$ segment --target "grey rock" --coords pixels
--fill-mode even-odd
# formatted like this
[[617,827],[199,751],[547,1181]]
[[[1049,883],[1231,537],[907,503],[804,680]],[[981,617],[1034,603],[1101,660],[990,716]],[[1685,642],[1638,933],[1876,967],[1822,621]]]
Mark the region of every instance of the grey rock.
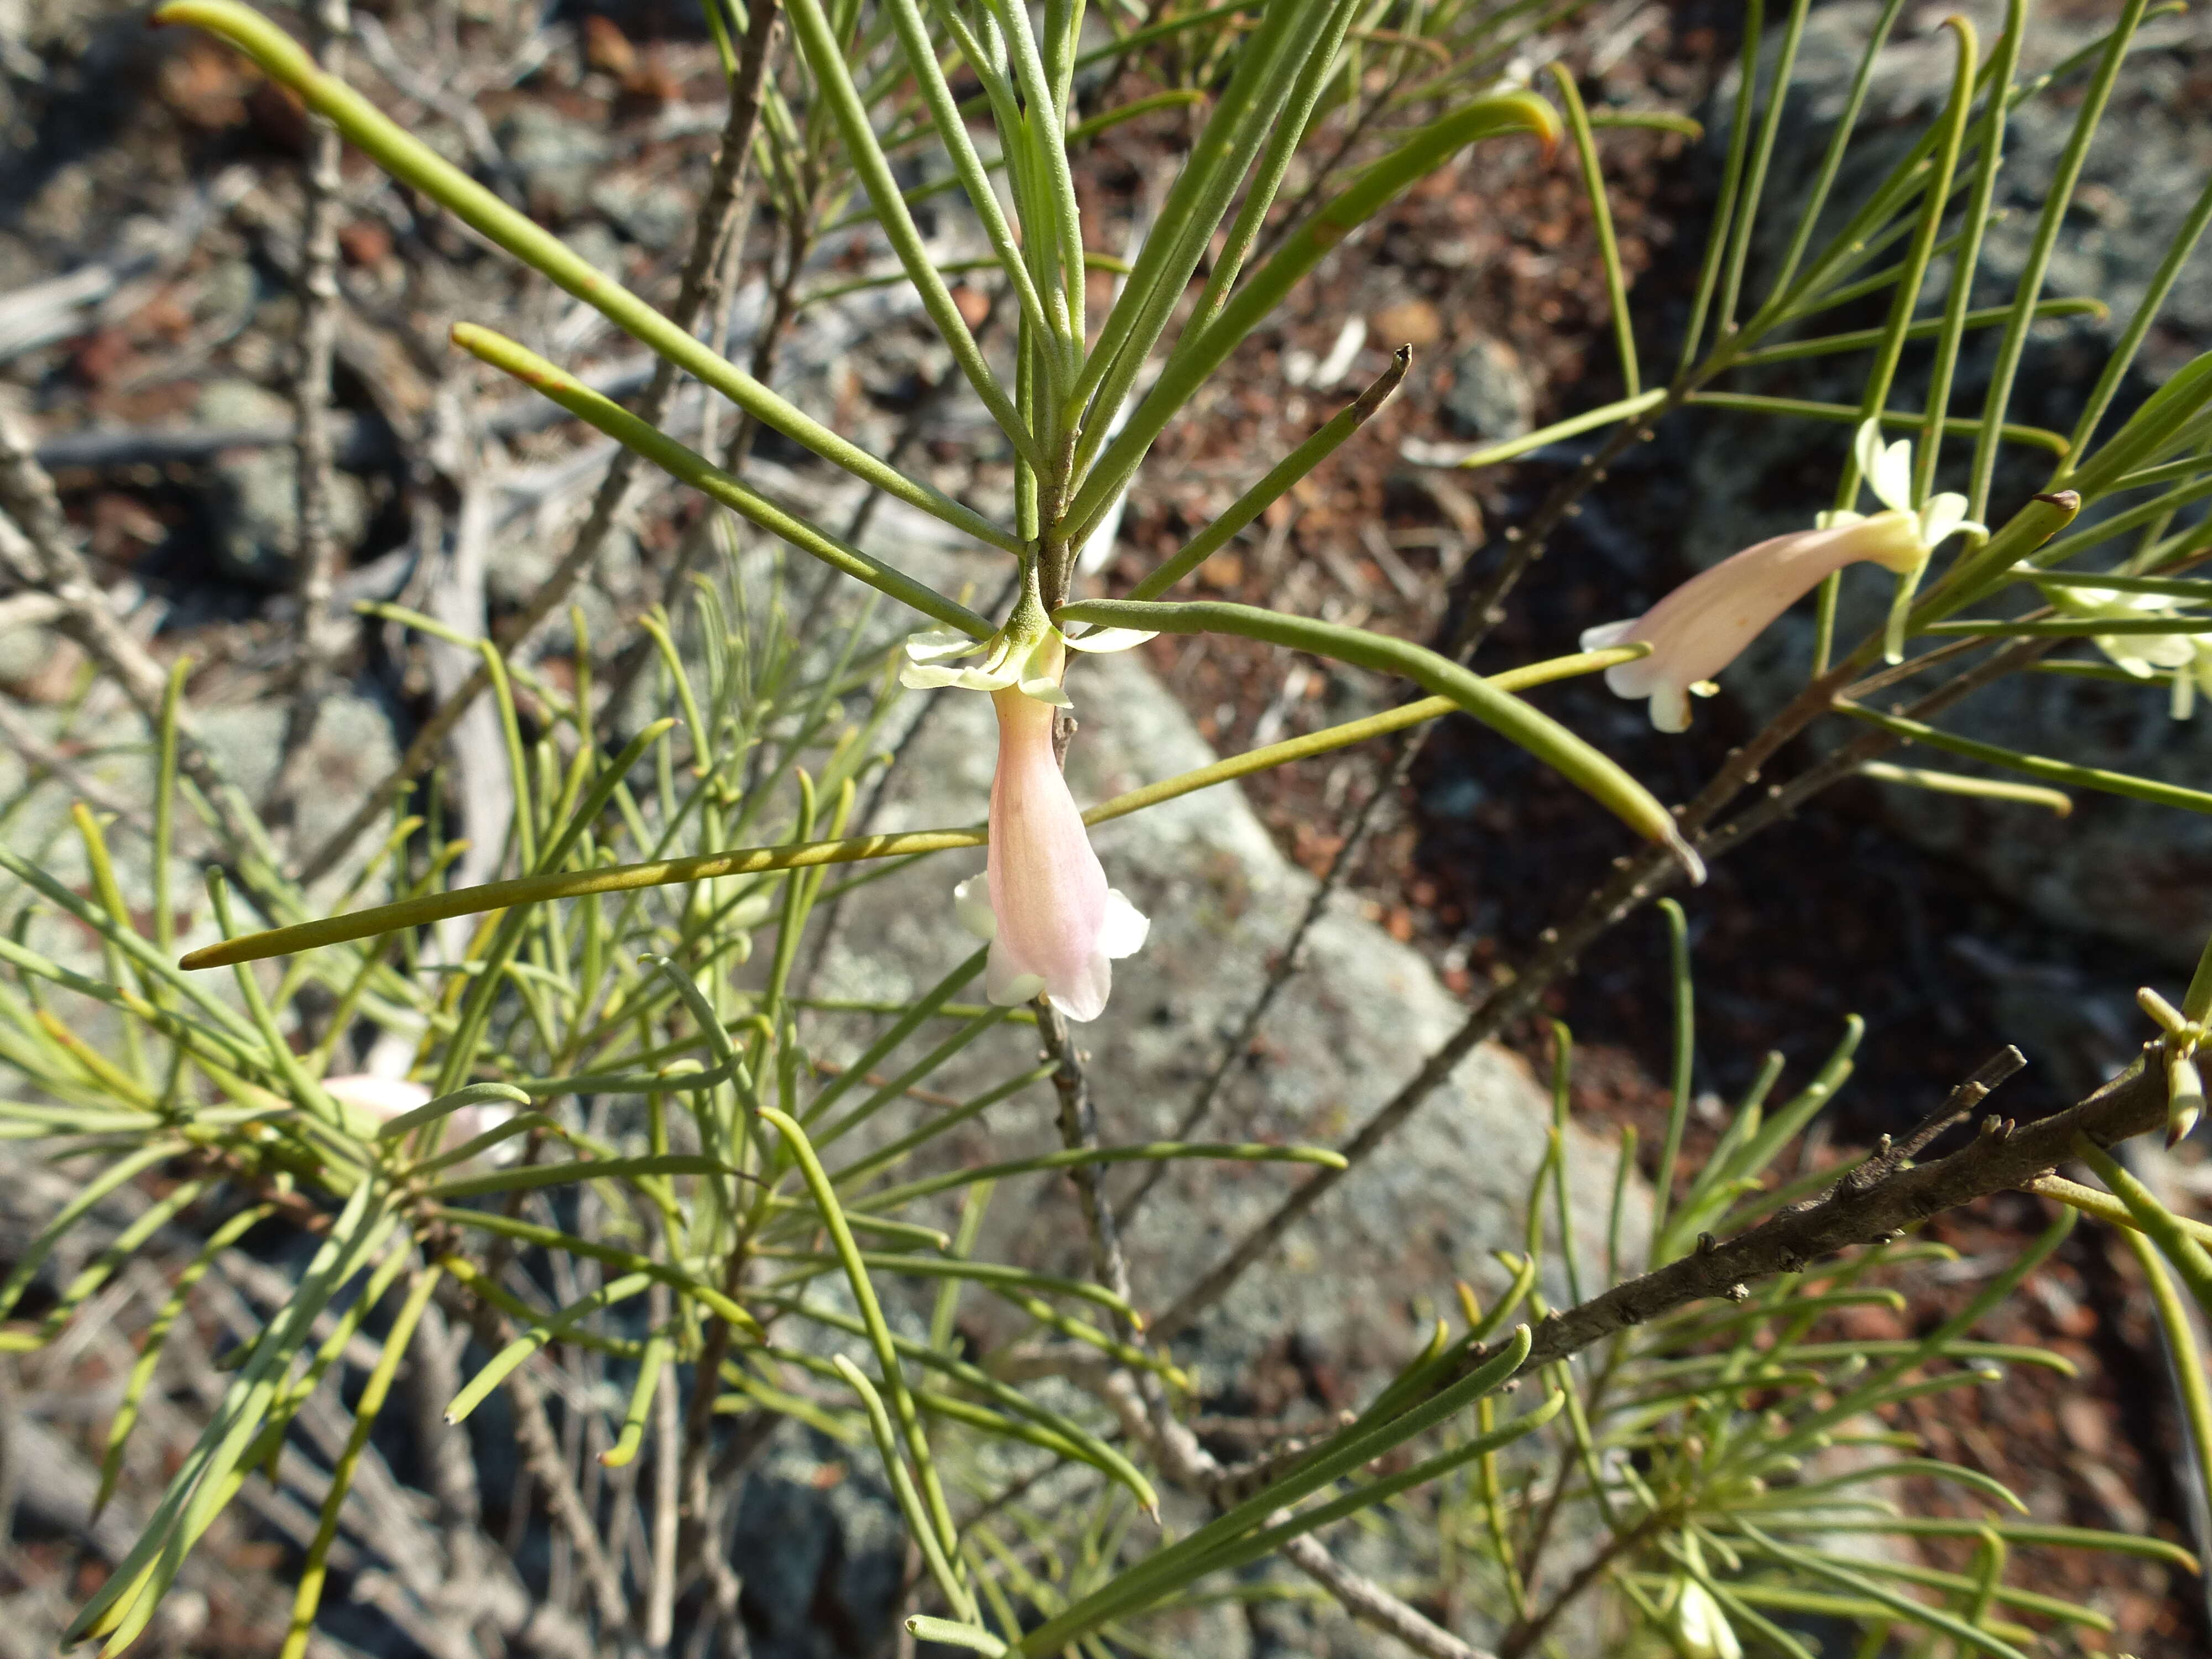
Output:
[[[2177,88],[2212,63],[2212,31],[2196,20],[2160,24],[2130,59],[2085,167],[2082,188],[2059,236],[2045,293],[2101,298],[2110,315],[2045,320],[2033,331],[2011,407],[2011,417],[2066,432],[2212,169],[2212,141]],[[1891,787],[1881,793],[1885,813],[1913,839],[1976,866],[2000,888],[2052,922],[2112,936],[2182,965],[2193,962],[2212,923],[2212,822],[2201,816],[2082,791],[2065,823],[2033,811]],[[2212,774],[2212,721],[2170,722],[2162,692],[2031,675],[1981,691],[1945,720],[1966,735],[2022,750],[2200,788]],[[1700,568],[1762,538],[1806,526],[1844,458],[1847,429],[1753,416],[1702,419],[1688,467],[1691,499],[1680,551]],[[1798,223],[1792,209],[1814,178],[1878,5],[1850,0],[1810,14],[1755,241],[1752,295]],[[1903,33],[1880,58],[1857,141],[1839,179],[1830,223],[1856,205],[1903,153],[1948,94],[1951,46],[1930,28]],[[2069,134],[2078,100],[2045,95],[2020,106],[2010,124],[1997,202],[2010,216],[1990,230],[1972,298],[1978,307],[2008,301],[2028,252],[2046,179]],[[2201,250],[2185,268],[2103,429],[2109,433],[2149,389],[2212,343],[2212,262]],[[1803,684],[1812,632],[1810,604],[1790,614],[1721,678],[1724,690],[1770,714]],[[1830,401],[1856,402],[1862,356],[1786,363],[1745,389]],[[2111,20],[2040,16],[2027,43],[2024,73],[2033,74],[2083,46]],[[1850,641],[1879,623],[1887,604],[1887,579],[1863,569],[1846,573],[1838,638]],[[2049,457],[2015,450],[2001,465],[1989,512],[2000,523],[2048,477]],[[1968,335],[1954,395],[1954,410],[1978,410],[1993,366],[1997,330]],[[1927,352],[1908,352],[1892,405],[1917,407],[1925,386]],[[1970,445],[1948,446],[1938,487],[1961,487]],[[1964,5],[1990,40],[2002,25],[2001,7]],[[1810,334],[1876,319],[1838,313],[1811,319]],[[1906,759],[1971,772],[1974,763],[1913,754]],[[1722,144],[1732,84],[1714,100]],[[2118,542],[2076,567],[2092,569],[2131,544]]]
[[52,661],[54,653],[65,648],[63,636],[46,626],[28,625],[0,629],[0,687],[16,688],[33,679]]
[[[1175,1348],[1209,1399],[1318,1417],[1363,1403],[1416,1352],[1462,1277],[1492,1297],[1504,1281],[1489,1251],[1511,1244],[1545,1146],[1548,1100],[1519,1057],[1492,1046],[1478,1049],[1367,1165],[1343,1183]],[[1109,876],[1153,922],[1145,950],[1117,965],[1113,1004],[1097,1024],[1079,1028],[1107,1141],[1167,1137],[1312,891],[1232,787],[1200,793],[1102,827],[1095,838]],[[1425,963],[1344,903],[1332,909],[1310,939],[1308,969],[1290,984],[1263,1030],[1261,1053],[1235,1071],[1201,1138],[1332,1145],[1390,1097],[1465,1016]],[[1128,1260],[1139,1306],[1158,1312],[1306,1177],[1280,1164],[1177,1162],[1127,1228]],[[835,995],[903,998],[927,988],[975,947],[954,928],[950,886],[981,864],[980,853],[932,860],[854,894],[823,984]],[[1130,655],[1085,659],[1069,681],[1081,724],[1067,766],[1078,800],[1088,802],[1208,763],[1212,756],[1173,697]],[[995,751],[991,710],[983,696],[947,690],[908,752],[881,830],[974,823],[984,811]],[[978,1249],[1055,1272],[1088,1272],[1086,1237],[1066,1182],[1029,1177],[997,1196]],[[1253,1655],[1298,1653],[1352,1659],[1395,1651],[1389,1643],[1302,1595],[1248,1620]],[[1037,1084],[931,1151],[937,1160],[1017,1158],[1057,1146],[1052,1091]],[[959,1097],[1016,1072],[1036,1050],[1025,1028],[1001,1027],[931,1085]],[[1579,1132],[1571,1144],[1577,1225],[1587,1241],[1602,1237],[1613,1154]],[[1397,1583],[1433,1564],[1433,1540],[1343,1533],[1363,1569]],[[1020,1334],[1018,1314],[971,1299],[963,1316],[987,1343]],[[1470,1640],[1497,1633],[1469,1613]]]
[[738,1504],[730,1561],[744,1585],[740,1606],[754,1659],[872,1659],[882,1652],[899,1605],[905,1555],[904,1528],[871,1447],[850,1449],[788,1425],[751,1471]]
[[519,103],[500,123],[495,136],[510,164],[524,181],[532,211],[560,220],[576,216],[588,203],[611,149],[606,137],[591,125],[563,114],[543,102]]
[[[296,460],[287,447],[231,450],[218,455],[211,468],[210,485],[213,539],[220,562],[235,576],[270,588],[289,586],[295,564],[299,531]],[[291,418],[291,403],[249,380],[227,380],[210,383],[198,398],[198,416],[204,423],[219,428],[250,428]],[[330,503],[331,528],[341,555],[358,544],[368,527],[369,508],[368,489],[354,474],[333,472]]]
[[1499,441],[1519,436],[1533,428],[1535,391],[1518,356],[1504,341],[1481,336],[1460,350],[1454,359],[1452,383],[1442,403],[1449,426],[1460,436]]
[[657,252],[666,251],[685,237],[693,221],[693,210],[687,193],[671,187],[668,181],[635,172],[623,172],[605,176],[590,187],[590,205],[634,241]]

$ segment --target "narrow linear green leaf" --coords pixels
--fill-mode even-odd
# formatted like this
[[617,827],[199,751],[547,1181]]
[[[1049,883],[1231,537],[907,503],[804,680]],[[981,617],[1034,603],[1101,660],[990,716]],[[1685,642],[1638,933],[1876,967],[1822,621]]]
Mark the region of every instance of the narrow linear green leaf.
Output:
[[904,475],[810,416],[732,364],[411,136],[337,78],[322,73],[299,45],[275,24],[234,0],[172,0],[154,14],[155,23],[194,25],[228,41],[300,97],[387,173],[444,206],[479,233],[603,314],[631,336],[730,398],[751,416],[857,477],[991,545],[1018,552],[1018,540],[972,511]]
[[2073,800],[2062,791],[2036,786],[1871,761],[1859,767],[1859,775],[1872,781],[1966,798],[1997,800],[2040,807],[2062,818],[2071,814]]
[[651,461],[672,477],[731,508],[755,525],[836,569],[975,638],[988,638],[994,630],[988,620],[927,585],[777,505],[732,475],[542,357],[493,331],[472,324],[456,323],[451,331],[454,344],[534,388],[553,402]]
[[536,1189],[586,1181],[627,1179],[665,1175],[733,1176],[747,1179],[753,1178],[714,1158],[694,1154],[663,1154],[641,1157],[566,1161],[558,1164],[531,1165],[462,1177],[430,1186],[428,1196],[439,1200]]
[[651,1274],[638,1273],[618,1279],[572,1304],[519,1337],[491,1358],[446,1407],[443,1417],[449,1425],[463,1422],[493,1389],[526,1360],[558,1340],[586,1319],[646,1290],[653,1281]]
[[1860,704],[1838,701],[1838,710],[1913,742],[2023,773],[2054,785],[2081,787],[2201,813],[2212,812],[2212,793],[2099,769],[2067,763],[1946,732],[1903,716],[1881,713]]
[[1060,607],[1055,619],[1182,634],[1214,632],[1236,635],[1402,677],[1453,701],[1460,708],[1556,770],[1644,838],[1667,848],[1694,883],[1703,880],[1703,863],[1681,836],[1668,810],[1620,766],[1559,723],[1437,652],[1385,635],[1229,602],[1152,603],[1091,599]]
[[527,1107],[532,1097],[525,1091],[507,1083],[491,1082],[468,1085],[382,1123],[376,1134],[380,1141],[399,1139],[418,1127],[466,1107],[498,1103],[506,1103]]
[[1589,118],[1573,75],[1564,64],[1554,63],[1547,66],[1565,113],[1566,125],[1574,140],[1606,280],[1610,315],[1626,396],[1634,399],[1641,392],[1638,362],[1626,295],[1627,285]]
[[1003,1641],[979,1626],[956,1622],[925,1614],[912,1614],[904,1620],[906,1630],[920,1640],[954,1646],[984,1654],[995,1659],[1010,1652]]

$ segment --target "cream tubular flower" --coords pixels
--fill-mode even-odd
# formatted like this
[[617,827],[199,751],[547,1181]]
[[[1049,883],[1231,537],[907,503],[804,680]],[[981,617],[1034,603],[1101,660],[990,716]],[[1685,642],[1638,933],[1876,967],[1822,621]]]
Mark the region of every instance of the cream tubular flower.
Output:
[[1883,448],[1875,422],[1867,422],[1859,431],[1859,457],[1866,481],[1887,509],[1870,516],[1842,511],[1821,514],[1814,528],[1772,538],[1738,552],[1681,585],[1640,617],[1586,630],[1580,638],[1584,651],[1632,642],[1650,643],[1650,655],[1607,670],[1607,685],[1621,697],[1648,699],[1654,727],[1669,732],[1687,729],[1690,694],[1711,695],[1714,678],[1787,609],[1832,574],[1856,562],[1872,561],[1899,576],[1899,596],[1893,612],[1893,635],[1899,630],[1905,603],[1934,547],[1953,533],[1987,534],[1965,518],[1965,498],[1945,492],[1916,510],[1909,506],[1911,447],[1904,440]]
[[[1855,453],[1864,483],[1888,510],[1912,514],[1918,523],[1920,557],[1908,567],[1895,569],[1898,580],[1885,631],[1884,659],[1893,664],[1902,661],[1905,629],[1911,600],[1935,550],[1954,533],[1964,533],[1973,546],[1988,540],[1987,527],[1966,518],[1967,498],[1954,492],[1936,492],[1916,508],[1912,503],[1912,448],[1907,439],[1883,446],[1877,421],[1863,422],[1855,438]],[[1834,512],[1815,521],[1825,526],[1862,521],[1855,513]]]
[[[990,803],[987,871],[955,888],[956,913],[964,927],[991,943],[986,973],[986,993],[996,1006],[1015,1006],[1043,994],[1070,1021],[1090,1021],[1103,1012],[1111,988],[1111,962],[1141,948],[1150,925],[1120,891],[1109,887],[1054,751],[1054,709],[1070,705],[1060,684],[1067,649],[1125,649],[1151,636],[1131,630],[1097,630],[1068,640],[1045,621],[1030,587],[1005,629],[988,643],[927,633],[910,639],[902,682],[910,685],[954,685],[991,691],[999,726],[999,747]],[[948,669],[947,661],[980,651],[984,657],[977,668]]]
[[[2178,720],[2191,718],[2199,687],[2212,692],[2212,636],[2179,632],[2171,635],[2116,634],[2089,635],[2094,645],[2119,668],[2134,678],[2148,681],[2169,672],[2172,677],[2172,715]],[[2171,600],[2163,595],[2131,592],[2099,587],[2052,586],[2044,591],[2057,611],[2075,618],[2124,620],[2172,615],[2181,621]]]

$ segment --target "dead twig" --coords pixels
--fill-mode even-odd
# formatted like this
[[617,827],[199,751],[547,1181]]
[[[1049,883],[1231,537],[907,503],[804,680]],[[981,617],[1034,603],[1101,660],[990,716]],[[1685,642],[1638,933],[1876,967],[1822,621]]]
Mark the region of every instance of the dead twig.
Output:
[[[339,641],[330,612],[338,556],[331,514],[335,466],[331,404],[331,377],[342,298],[337,276],[343,142],[334,125],[311,116],[302,225],[298,358],[293,389],[296,431],[296,515],[295,592],[299,605],[294,671],[297,678],[282,739],[282,758],[270,787],[266,818],[280,830],[290,822],[322,707],[329,692]],[[349,23],[348,0],[318,0],[307,9],[311,47],[324,75],[343,76],[343,41]]]
[[[756,8],[732,91],[730,109],[708,191],[698,214],[671,320],[688,332],[716,301],[724,249],[739,221],[739,201],[780,16],[773,0]],[[309,883],[334,869],[367,829],[383,816],[404,787],[434,763],[447,736],[490,685],[489,672],[481,666],[427,719],[396,767],[302,867],[301,882]],[[517,648],[564,604],[577,580],[596,559],[627,502],[638,458],[627,448],[617,453],[571,548],[519,614],[500,630],[498,643],[503,652]],[[660,421],[675,386],[675,367],[665,359],[657,363],[637,412],[650,424]]]
[[[1164,1474],[1176,1486],[1222,1510],[1237,1500],[1235,1473],[1225,1469],[1176,1415],[1158,1375],[1117,1366],[1097,1385],[1133,1437],[1149,1448]],[[1375,1583],[1346,1567],[1316,1539],[1309,1534],[1289,1541],[1280,1553],[1334,1596],[1354,1619],[1393,1635],[1427,1659],[1489,1659]],[[1066,1021],[1046,997],[1035,1003],[1044,1054],[1056,1064],[1052,1079],[1058,1098],[1061,1143],[1071,1150],[1100,1146],[1097,1116],[1083,1056],[1072,1040]],[[1091,1244],[1094,1278],[1127,1304],[1132,1299],[1130,1279],[1113,1206],[1103,1188],[1103,1164],[1078,1164],[1067,1171],[1078,1192]],[[1143,1327],[1125,1316],[1116,1321],[1123,1341],[1143,1343]],[[1268,1517],[1271,1526],[1290,1516],[1286,1510]]]
[[[119,687],[149,726],[159,727],[168,676],[147,650],[118,621],[81,556],[49,475],[37,461],[31,432],[14,409],[0,404],[0,562],[22,586],[44,593],[61,607],[52,624],[81,646]],[[203,795],[230,857],[273,872],[275,862],[264,835],[234,781],[202,743],[181,709],[178,722],[179,768]]]

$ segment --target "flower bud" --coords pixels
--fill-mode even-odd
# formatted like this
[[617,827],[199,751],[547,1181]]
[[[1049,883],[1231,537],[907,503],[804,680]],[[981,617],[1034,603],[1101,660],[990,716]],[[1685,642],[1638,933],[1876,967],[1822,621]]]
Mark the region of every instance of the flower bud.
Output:
[[2167,1048],[2165,1057],[2168,1098],[2167,1147],[2175,1146],[2192,1131],[2204,1108],[2204,1091],[2198,1068],[2189,1054],[2178,1045]]
[[1679,1580],[1669,1618],[1669,1633],[1682,1659],[1742,1659],[1742,1646],[1716,1598],[1698,1581],[1686,1577]]
[[2190,1030],[2190,1021],[2152,987],[2141,987],[2136,993],[2138,1006],[2169,1037],[2185,1036]]

